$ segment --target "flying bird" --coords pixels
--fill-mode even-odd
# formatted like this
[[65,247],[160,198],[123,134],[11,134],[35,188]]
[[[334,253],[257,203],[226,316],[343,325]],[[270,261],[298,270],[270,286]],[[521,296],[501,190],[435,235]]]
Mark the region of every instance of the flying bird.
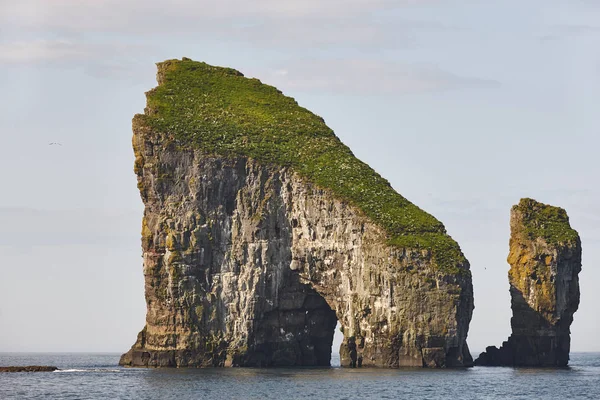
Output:
[[48,144],[51,146],[55,145],[62,146],[62,144],[57,142],[52,142]]

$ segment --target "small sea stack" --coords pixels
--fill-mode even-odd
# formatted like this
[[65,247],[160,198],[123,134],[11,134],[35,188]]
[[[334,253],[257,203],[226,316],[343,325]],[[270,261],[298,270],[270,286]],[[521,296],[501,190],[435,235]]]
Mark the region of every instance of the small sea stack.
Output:
[[0,367],[0,372],[52,372],[58,370],[58,368],[54,366],[9,366],[7,367]]
[[568,365],[570,348],[570,326],[580,301],[580,294],[578,274],[581,270],[581,242],[578,233],[571,228],[567,214],[564,209],[540,203],[532,199],[522,199],[519,204],[512,207],[510,224],[511,228],[510,249],[508,261],[511,267],[508,275],[510,284],[511,304],[513,315],[511,320],[512,334],[499,349],[494,346],[488,347],[475,362],[475,365],[492,366],[563,367]]

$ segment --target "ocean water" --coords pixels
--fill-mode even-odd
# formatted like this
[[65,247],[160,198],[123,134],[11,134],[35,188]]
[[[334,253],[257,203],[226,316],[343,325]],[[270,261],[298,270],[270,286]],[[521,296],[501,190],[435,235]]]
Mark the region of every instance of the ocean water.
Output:
[[163,400],[206,399],[450,399],[600,399],[600,353],[572,353],[570,368],[556,370],[548,369],[519,369],[496,367],[479,367],[455,370],[402,369],[398,370],[376,369],[318,368],[291,369],[287,368],[267,369],[239,368],[205,369],[133,369],[117,367],[119,354],[104,354],[0,353],[0,366],[17,365],[55,365],[63,371],[43,373],[0,373],[0,399],[159,399]]

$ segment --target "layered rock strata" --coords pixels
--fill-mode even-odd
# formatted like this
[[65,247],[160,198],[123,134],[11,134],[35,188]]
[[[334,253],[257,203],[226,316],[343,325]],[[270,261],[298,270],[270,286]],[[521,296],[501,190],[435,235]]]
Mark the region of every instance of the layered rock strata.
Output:
[[[408,232],[393,236],[378,219],[370,216],[351,193],[346,198],[305,172],[297,158],[285,163],[260,156],[277,152],[259,146],[270,134],[263,128],[254,136],[245,133],[238,141],[237,131],[253,128],[238,124],[231,130],[230,116],[243,112],[235,104],[244,101],[243,116],[250,118],[281,99],[296,113],[309,113],[274,89],[243,77],[239,72],[184,60],[159,64],[158,88],[148,93],[147,113],[134,117],[133,137],[138,185],[145,207],[142,229],[143,264],[147,309],[146,324],[130,351],[122,356],[120,365],[158,367],[252,366],[329,366],[335,325],[339,321],[344,338],[340,351],[342,366],[417,367],[455,367],[473,364],[466,342],[473,306],[472,285],[468,262],[437,220],[407,202],[407,210],[436,224],[421,236]],[[155,100],[161,90],[180,101],[174,109],[183,116],[196,111],[185,108],[197,98],[208,99],[221,79],[227,87],[226,97],[239,85],[252,85],[247,99],[215,97],[220,120],[201,113],[200,123],[188,137],[178,133],[177,128],[164,129],[151,118],[167,118],[161,102]],[[198,89],[180,100],[169,84],[187,73],[185,87]],[[272,146],[301,134],[284,120],[278,123],[284,137],[273,142]],[[311,135],[294,152],[310,151]],[[324,140],[331,140],[332,146],[343,146],[331,131]],[[221,129],[225,124],[212,148],[211,129]],[[193,110],[206,110],[215,104],[194,105]],[[259,96],[265,91],[275,97],[268,101]],[[349,162],[358,162],[344,146]],[[347,180],[347,175],[336,173],[336,179]],[[259,147],[262,153],[248,151]]]
[[543,204],[531,199],[522,199],[519,204],[512,208],[510,224],[511,228],[510,249],[508,260],[511,267],[508,275],[510,284],[511,304],[513,315],[511,320],[512,334],[499,349],[494,346],[488,347],[476,361],[476,365],[561,367],[568,365],[570,348],[570,326],[580,301],[579,279],[578,275],[581,270],[581,244],[579,236],[570,226],[568,216],[564,209]]

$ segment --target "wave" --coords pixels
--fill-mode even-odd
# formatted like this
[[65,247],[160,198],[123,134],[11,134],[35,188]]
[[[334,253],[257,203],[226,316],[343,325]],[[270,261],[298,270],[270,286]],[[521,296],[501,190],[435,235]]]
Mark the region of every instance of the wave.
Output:
[[59,373],[78,372],[123,372],[123,369],[114,369],[98,368],[80,369],[74,368],[72,369],[60,369],[53,372]]

